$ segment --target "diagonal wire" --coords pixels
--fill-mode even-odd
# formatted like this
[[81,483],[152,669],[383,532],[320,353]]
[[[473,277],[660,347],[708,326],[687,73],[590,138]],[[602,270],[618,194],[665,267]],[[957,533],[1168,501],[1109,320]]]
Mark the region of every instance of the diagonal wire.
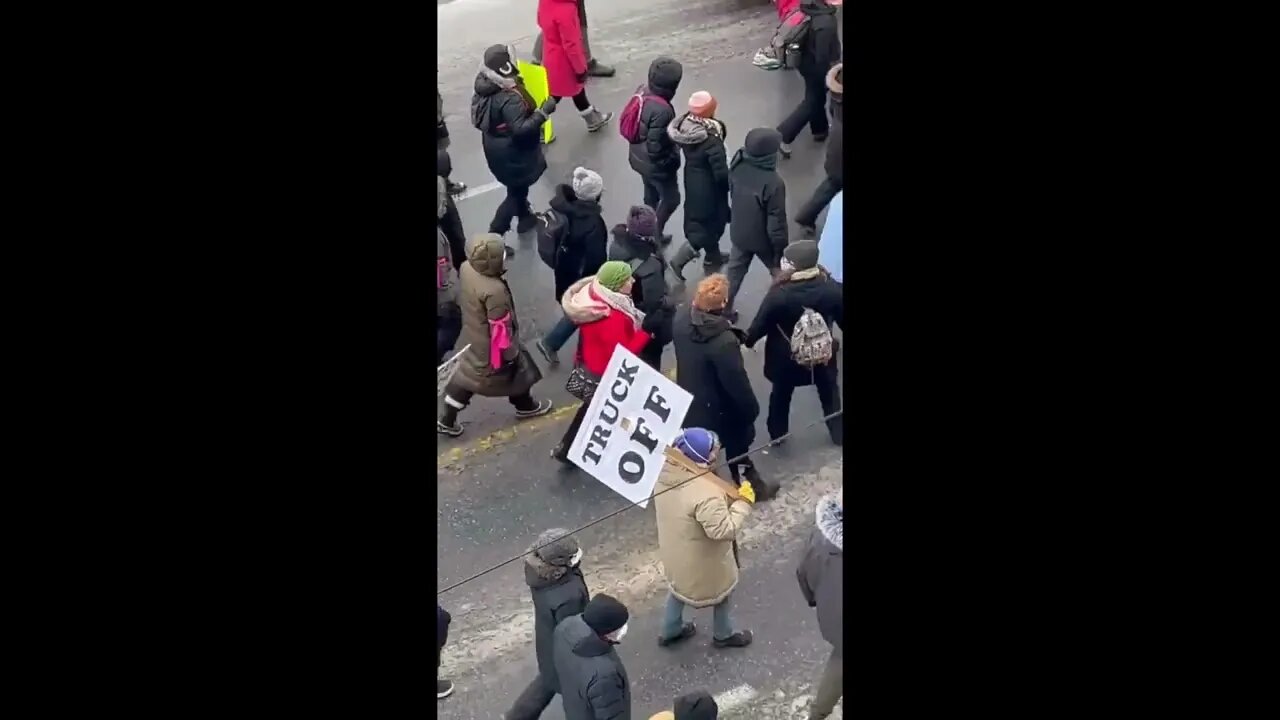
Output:
[[[507,559],[437,592],[438,596],[442,595],[539,550],[549,546],[633,508],[640,507],[635,503],[630,503],[608,514],[587,523],[544,545],[533,547],[513,557]],[[835,412],[818,419],[803,427],[789,432],[778,438],[748,450],[737,457],[730,458],[712,466],[676,485],[652,494],[651,498],[681,487],[685,484],[723,467],[737,462],[759,451],[781,443],[796,432],[803,431],[842,415],[843,408]]]

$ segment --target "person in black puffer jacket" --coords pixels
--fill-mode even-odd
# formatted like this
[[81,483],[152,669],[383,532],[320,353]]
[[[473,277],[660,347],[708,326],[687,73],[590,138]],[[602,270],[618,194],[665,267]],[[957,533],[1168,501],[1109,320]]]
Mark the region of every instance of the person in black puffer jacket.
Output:
[[831,137],[828,143],[824,168],[827,175],[815,190],[813,195],[797,213],[796,220],[808,237],[816,237],[816,225],[818,216],[822,211],[843,188],[842,147],[843,119],[843,107],[842,64],[837,64],[827,75],[826,84],[830,93]]
[[725,262],[718,243],[730,218],[728,160],[724,145],[726,126],[714,117],[717,104],[715,98],[705,91],[698,91],[689,98],[689,112],[675,119],[668,129],[668,134],[684,153],[684,184],[685,188],[684,229],[686,241],[671,258],[671,270],[678,285],[684,283],[683,268],[701,252],[705,250],[704,273],[709,275],[717,271]]
[[[731,202],[733,210],[730,227],[731,245],[729,262],[726,271],[730,283],[729,304],[731,309],[753,257],[759,259],[773,276],[778,273],[783,250],[789,241],[785,205],[785,184],[776,169],[780,137],[777,131],[769,128],[756,128],[747,133],[743,148],[736,152],[730,164]],[[736,312],[728,309],[725,314],[733,321],[737,318]]]
[[[742,359],[742,342],[746,333],[732,325],[722,314],[727,304],[728,281],[722,274],[713,274],[699,283],[692,301],[677,308],[673,325],[674,347],[677,365],[678,384],[694,396],[683,423],[683,427],[700,427],[714,432],[722,442],[726,459],[738,457],[748,451],[755,437],[755,421],[761,411]],[[728,467],[735,483],[745,474],[762,501],[768,492],[750,458],[746,457]]]
[[475,80],[471,111],[472,124],[482,132],[482,145],[488,166],[495,178],[506,187],[507,195],[497,209],[489,229],[491,233],[502,235],[509,231],[513,218],[519,218],[517,231],[522,234],[534,229],[536,222],[527,198],[530,186],[545,172],[546,164],[542,144],[542,126],[555,108],[556,101],[550,97],[538,108],[526,89],[515,65],[514,51],[503,45],[494,45],[486,50],[483,64]]
[[563,717],[567,720],[631,720],[632,701],[628,675],[615,647],[626,636],[629,612],[623,604],[607,594],[599,594],[591,599],[583,613],[562,620],[554,631],[552,653],[563,706]]
[[840,62],[842,52],[836,15],[837,8],[831,4],[831,0],[802,0],[799,10],[809,17],[809,27],[802,41],[798,72],[804,84],[804,98],[794,111],[778,125],[783,141],[781,151],[784,157],[791,157],[791,146],[803,128],[808,125],[816,141],[825,141],[829,128],[826,113],[826,76],[831,67]]
[[681,200],[676,173],[680,167],[680,151],[668,135],[667,128],[675,118],[672,102],[682,77],[682,65],[674,59],[660,56],[651,63],[648,73],[647,93],[663,98],[666,102],[648,100],[644,102],[639,118],[642,141],[629,146],[629,164],[641,176],[644,187],[644,204],[657,211],[659,241],[664,246],[671,241],[671,236],[663,232],[667,221],[679,206]]
[[612,231],[613,239],[608,248],[608,259],[626,262],[632,267],[634,282],[632,297],[634,305],[645,314],[641,328],[652,337],[638,356],[653,368],[660,371],[663,348],[672,341],[671,324],[674,307],[673,298],[668,294],[665,277],[666,262],[657,244],[657,218],[654,210],[646,206],[632,206],[626,225],[616,225]]
[[[603,188],[603,181],[599,174],[580,166],[574,170],[571,185],[559,184],[550,202],[551,209],[566,218],[568,223],[562,252],[554,269],[556,302],[559,306],[569,288],[579,280],[594,275],[607,258],[608,228],[603,218],[600,204]],[[568,317],[563,316],[546,336],[535,341],[535,346],[551,366],[558,365],[557,353],[578,328]]]
[[505,715],[505,720],[536,720],[559,692],[559,684],[553,659],[553,637],[556,626],[565,619],[583,613],[591,597],[580,567],[582,551],[577,540],[568,536],[568,530],[556,528],[541,533],[525,558],[525,580],[530,589],[534,608],[535,646],[538,674]]
[[[818,263],[819,250],[816,241],[800,240],[786,247],[784,269],[775,279],[747,333],[744,345],[750,348],[761,339],[765,339],[764,375],[772,383],[766,424],[772,441],[788,434],[791,401],[795,388],[812,385],[816,387],[824,416],[831,415],[842,407],[838,382],[838,347],[833,338],[831,361],[811,369],[797,363],[792,356],[791,340],[794,327],[807,308],[822,316],[830,331],[843,323],[843,290]],[[842,414],[827,421],[830,440],[840,446],[843,438]]]

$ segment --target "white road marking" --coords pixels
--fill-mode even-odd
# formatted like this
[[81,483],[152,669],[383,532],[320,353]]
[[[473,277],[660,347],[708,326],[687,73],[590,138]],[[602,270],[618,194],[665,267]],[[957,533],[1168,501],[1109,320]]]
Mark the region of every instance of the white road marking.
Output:
[[729,713],[748,703],[759,694],[751,685],[744,684],[714,696],[720,713]]
[[498,180],[475,187],[469,187],[461,194],[454,196],[455,203],[504,187]]

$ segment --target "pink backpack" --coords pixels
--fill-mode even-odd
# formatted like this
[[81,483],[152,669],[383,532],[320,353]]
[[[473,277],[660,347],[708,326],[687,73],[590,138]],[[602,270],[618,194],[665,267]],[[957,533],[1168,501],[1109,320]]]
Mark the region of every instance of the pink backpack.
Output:
[[641,85],[628,101],[621,112],[619,120],[619,134],[630,143],[635,144],[640,142],[644,139],[642,134],[643,130],[640,118],[645,100],[655,100],[669,107],[669,102],[660,96],[649,93],[647,86]]

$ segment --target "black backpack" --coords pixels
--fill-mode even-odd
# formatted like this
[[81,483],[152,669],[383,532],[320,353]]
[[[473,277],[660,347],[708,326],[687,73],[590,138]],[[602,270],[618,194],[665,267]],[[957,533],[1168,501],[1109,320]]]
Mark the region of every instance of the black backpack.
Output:
[[549,209],[543,212],[535,214],[536,224],[537,249],[540,257],[546,265],[554,270],[561,256],[568,233],[568,219],[553,210]]

